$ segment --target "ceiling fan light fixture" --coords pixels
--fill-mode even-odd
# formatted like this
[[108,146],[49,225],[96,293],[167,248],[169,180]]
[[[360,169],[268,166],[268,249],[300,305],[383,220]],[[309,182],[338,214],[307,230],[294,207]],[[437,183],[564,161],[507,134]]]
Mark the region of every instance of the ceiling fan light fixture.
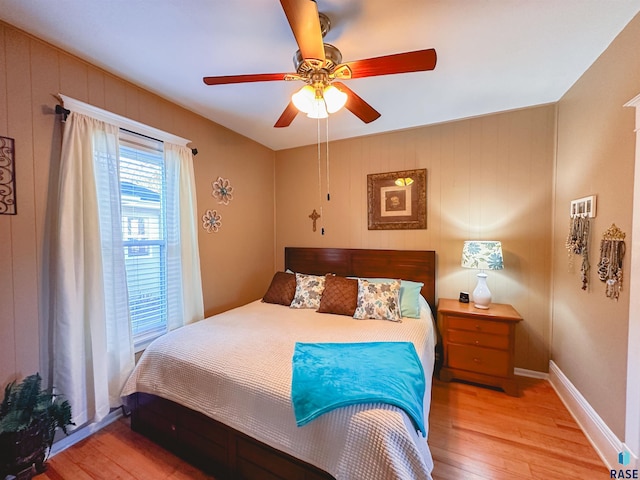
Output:
[[300,111],[304,113],[309,113],[314,108],[314,104],[316,101],[316,96],[315,89],[309,85],[305,85],[298,91],[292,95],[292,101],[296,108]]
[[292,102],[299,111],[306,113],[309,118],[325,118],[341,109],[346,103],[348,95],[330,84],[322,89],[321,86],[317,89],[310,85],[305,85],[298,91],[292,95]]
[[347,98],[347,94],[341,91],[333,85],[328,85],[324,90],[323,94],[326,105],[327,112],[332,114],[340,110],[346,104]]

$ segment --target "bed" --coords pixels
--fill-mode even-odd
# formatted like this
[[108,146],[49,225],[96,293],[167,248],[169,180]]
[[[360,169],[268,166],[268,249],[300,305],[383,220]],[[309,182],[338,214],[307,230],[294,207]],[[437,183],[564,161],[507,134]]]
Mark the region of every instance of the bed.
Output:
[[328,273],[343,277],[402,279],[422,283],[418,318],[402,318],[401,322],[378,320],[357,320],[345,315],[321,314],[309,309],[296,309],[259,300],[177,330],[158,339],[146,350],[123,389],[123,395],[132,411],[131,427],[220,478],[303,480],[336,479],[431,479],[432,459],[426,443],[427,426],[420,431],[404,409],[384,402],[344,406],[323,414],[301,427],[296,425],[291,403],[292,354],[299,342],[404,342],[413,344],[423,366],[426,386],[423,400],[424,420],[428,419],[432,370],[434,366],[435,328],[433,319],[435,303],[435,251],[378,250],[286,247],[285,268],[293,272],[323,276]]

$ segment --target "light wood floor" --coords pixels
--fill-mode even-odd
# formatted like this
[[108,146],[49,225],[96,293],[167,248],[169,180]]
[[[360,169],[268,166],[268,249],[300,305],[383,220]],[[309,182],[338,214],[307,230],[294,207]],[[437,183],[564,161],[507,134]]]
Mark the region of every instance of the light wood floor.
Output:
[[520,396],[511,398],[500,391],[459,383],[434,382],[430,418],[429,444],[435,463],[433,474],[434,480],[489,480],[538,479],[550,480],[561,479],[609,479],[609,472],[563,404],[548,381],[517,376]]
[[[434,381],[430,425],[429,442],[435,464],[433,480],[488,480],[543,479],[547,480],[575,478],[586,479],[609,478],[609,473],[547,381],[518,377],[520,397],[510,397],[501,392],[465,384]],[[48,471],[34,478],[41,480],[138,479],[160,480],[212,479],[131,430],[126,419],[121,419],[85,440],[50,459]]]

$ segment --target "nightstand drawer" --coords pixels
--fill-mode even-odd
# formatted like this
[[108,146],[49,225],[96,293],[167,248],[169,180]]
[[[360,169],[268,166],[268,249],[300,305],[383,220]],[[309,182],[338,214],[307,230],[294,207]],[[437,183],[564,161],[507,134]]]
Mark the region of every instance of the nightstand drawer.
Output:
[[506,335],[498,335],[461,330],[447,330],[448,342],[461,344],[472,345],[483,347],[487,347],[505,350],[508,350],[509,346],[509,337]]
[[509,375],[509,354],[507,351],[497,350],[471,346],[450,344],[448,347],[448,365],[450,368],[470,371],[485,374],[505,377]]
[[500,335],[509,335],[509,325],[502,322],[488,321],[485,319],[475,319],[451,316],[447,320],[447,327],[450,329],[455,329],[472,331]]

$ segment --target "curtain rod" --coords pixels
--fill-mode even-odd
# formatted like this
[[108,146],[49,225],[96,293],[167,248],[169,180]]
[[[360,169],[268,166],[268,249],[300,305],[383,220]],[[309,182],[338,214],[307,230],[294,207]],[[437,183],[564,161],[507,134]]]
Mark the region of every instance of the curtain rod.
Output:
[[[55,108],[55,112],[56,114],[63,115],[63,121],[67,121],[66,120],[68,116],[71,112],[70,110],[63,107],[62,105],[56,104]],[[122,129],[131,133],[135,133],[151,139],[161,141],[157,139],[150,136],[131,131],[132,130]],[[198,153],[198,152],[197,148],[191,148],[192,153],[195,157]]]

